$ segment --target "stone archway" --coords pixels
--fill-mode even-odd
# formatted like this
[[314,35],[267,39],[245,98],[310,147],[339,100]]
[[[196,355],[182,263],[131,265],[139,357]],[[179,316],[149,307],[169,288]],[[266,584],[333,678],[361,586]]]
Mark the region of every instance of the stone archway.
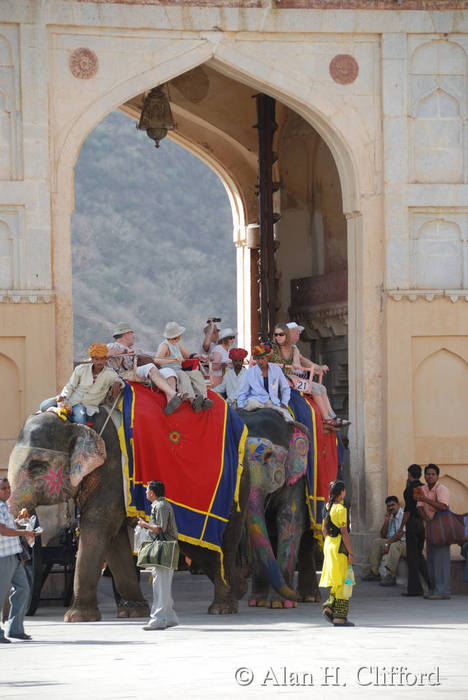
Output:
[[[159,51],[157,66],[129,78],[99,95],[87,105],[78,106],[68,125],[58,130],[55,147],[52,219],[53,223],[53,254],[56,297],[56,345],[62,349],[58,355],[57,380],[59,384],[66,378],[71,362],[72,313],[71,284],[70,219],[73,204],[73,167],[83,141],[100,119],[132,98],[197,66],[207,63],[221,73],[270,95],[294,110],[318,132],[330,149],[338,169],[343,197],[343,209],[347,220],[348,238],[349,359],[350,391],[349,413],[354,426],[351,448],[353,463],[359,465],[354,477],[353,491],[357,506],[355,512],[356,520],[363,521],[360,513],[365,501],[364,487],[371,490],[382,483],[383,465],[379,455],[381,438],[380,423],[368,418],[379,413],[381,396],[374,389],[382,374],[382,358],[378,351],[381,342],[364,344],[365,334],[370,331],[375,340],[380,333],[380,302],[376,280],[381,278],[381,249],[374,243],[374,268],[368,271],[364,263],[369,250],[366,244],[375,234],[375,222],[380,220],[379,184],[375,180],[374,171],[369,152],[369,138],[358,114],[353,122],[349,121],[352,110],[339,95],[314,87],[306,88],[296,78],[248,56],[243,56],[238,48],[217,39],[216,44],[206,41],[183,42],[179,54],[173,46]],[[372,444],[372,479],[364,486],[365,454],[368,441]],[[241,185],[237,192],[226,168],[224,180],[234,199],[242,202]],[[365,406],[363,398],[369,386],[372,393]],[[364,292],[371,292],[364,305]]]

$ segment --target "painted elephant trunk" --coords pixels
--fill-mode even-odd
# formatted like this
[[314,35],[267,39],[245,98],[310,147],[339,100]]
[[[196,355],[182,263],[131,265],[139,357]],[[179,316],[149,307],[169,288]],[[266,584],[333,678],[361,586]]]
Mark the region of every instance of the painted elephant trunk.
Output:
[[260,490],[254,487],[250,494],[249,505],[248,528],[253,551],[257,561],[258,566],[272,587],[284,598],[293,601],[298,601],[298,595],[286,582],[274,555],[268,534],[265,519],[265,513],[264,500]]

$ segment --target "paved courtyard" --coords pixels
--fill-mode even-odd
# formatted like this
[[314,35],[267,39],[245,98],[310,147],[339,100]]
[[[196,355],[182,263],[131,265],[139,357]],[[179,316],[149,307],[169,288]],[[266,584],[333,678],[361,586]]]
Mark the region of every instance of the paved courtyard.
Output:
[[[211,594],[211,585],[205,577],[180,572],[175,575],[173,590],[181,625],[170,630],[147,632],[142,630],[143,621],[116,621],[109,579],[102,579],[99,595],[103,621],[90,624],[63,624],[64,608],[40,607],[35,616],[26,620],[26,628],[35,640],[2,645],[0,653],[0,698],[21,698],[111,699],[118,698],[275,698],[376,698],[421,699],[466,698],[468,694],[468,597],[458,595],[447,601],[431,601],[401,597],[401,588],[385,589],[369,582],[356,585],[350,618],[358,625],[351,629],[334,629],[321,617],[319,605],[304,605],[292,610],[248,609],[246,599],[241,601],[240,612],[237,616],[212,617],[206,614]],[[149,601],[151,596],[145,575],[144,589]]]

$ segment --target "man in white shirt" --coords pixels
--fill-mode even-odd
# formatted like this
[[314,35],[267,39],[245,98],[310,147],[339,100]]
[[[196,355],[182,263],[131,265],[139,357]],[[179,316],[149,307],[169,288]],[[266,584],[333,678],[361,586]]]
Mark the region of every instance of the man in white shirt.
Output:
[[245,349],[239,348],[231,348],[229,352],[229,358],[231,359],[233,367],[227,369],[221,383],[216,386],[213,390],[219,394],[225,394],[227,402],[232,405],[236,404],[238,394],[242,379],[247,369],[243,365],[244,359],[247,357],[248,353]]
[[[399,561],[401,557],[406,558],[406,541],[404,531],[400,534],[399,532],[403,516],[403,511],[396,496],[388,496],[385,500],[387,511],[383,524],[380,531],[380,537],[373,540],[368,556],[370,565],[369,571],[361,578],[366,581],[378,580],[382,586],[392,586],[396,584],[396,573]],[[381,560],[384,565],[387,572],[383,579],[380,578],[379,571]]]
[[93,343],[88,350],[91,362],[78,365],[73,372],[69,380],[58,397],[46,400],[41,403],[40,410],[44,411],[50,408],[66,404],[71,405],[71,420],[76,423],[85,424],[88,416],[92,416],[99,411],[99,407],[105,400],[107,395],[110,391],[115,399],[123,385],[122,381],[114,370],[106,366],[107,356],[107,348],[105,344]]

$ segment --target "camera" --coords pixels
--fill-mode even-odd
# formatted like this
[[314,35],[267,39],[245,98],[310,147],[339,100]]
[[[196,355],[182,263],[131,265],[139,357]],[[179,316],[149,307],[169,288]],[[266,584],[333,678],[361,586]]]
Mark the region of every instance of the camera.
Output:
[[222,319],[220,318],[213,317],[213,318],[207,320],[207,323],[213,322],[214,323],[220,323]]

